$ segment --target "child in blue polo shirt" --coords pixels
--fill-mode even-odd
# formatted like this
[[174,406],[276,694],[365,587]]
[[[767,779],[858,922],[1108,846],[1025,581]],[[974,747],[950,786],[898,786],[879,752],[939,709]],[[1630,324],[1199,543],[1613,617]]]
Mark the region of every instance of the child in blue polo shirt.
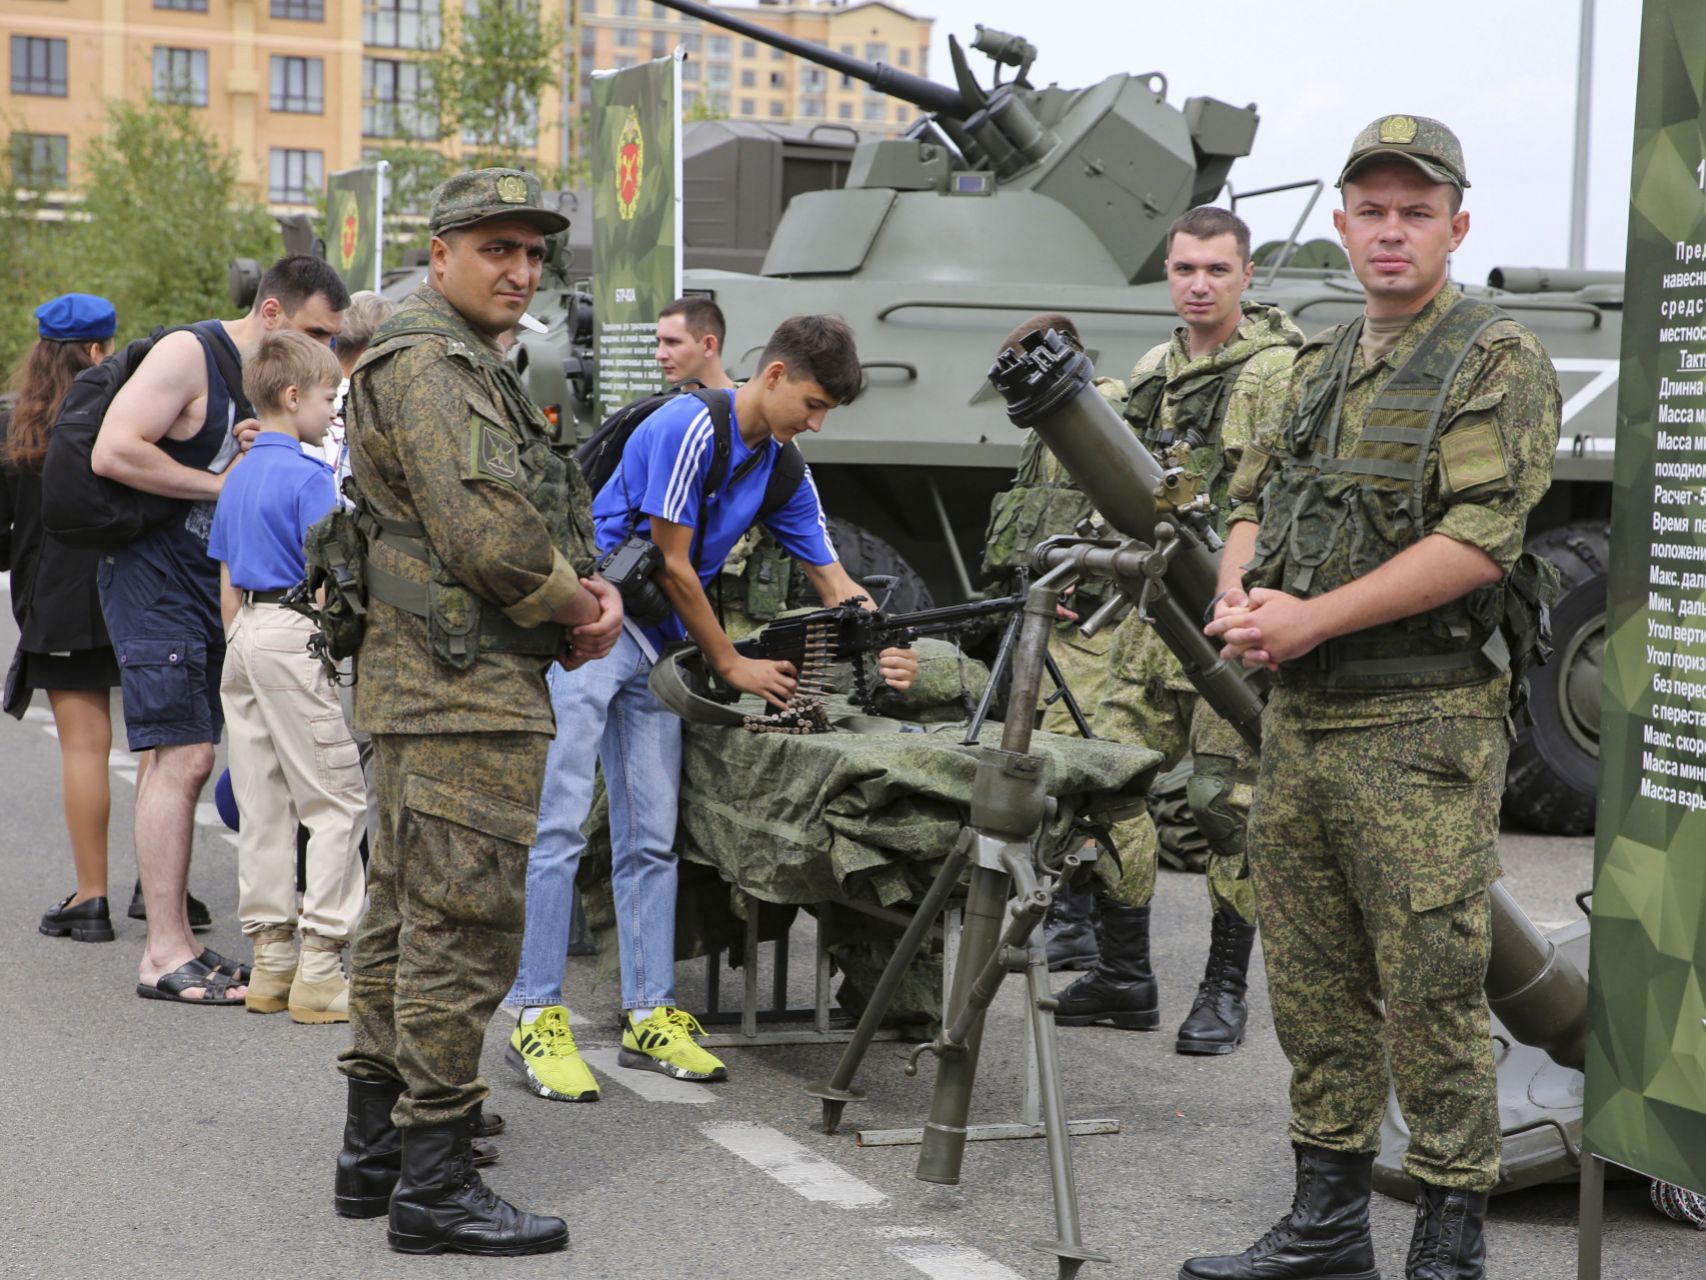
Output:
[[[261,424],[260,432],[221,490],[207,551],[220,564],[221,604],[227,647],[220,692],[229,736],[230,772],[239,815],[239,918],[254,947],[254,966],[245,1004],[252,1013],[288,1012],[297,1023],[347,1022],[348,988],[341,959],[362,911],[365,886],[358,848],[365,822],[365,791],[356,748],[341,713],[335,686],[308,646],[314,624],[278,601],[305,576],[304,541],[307,530],[336,504],[332,469],[321,459],[304,455],[301,444],[319,445],[328,431],[341,370],[329,347],[287,329],[269,333],[243,367],[243,386]],[[305,889],[297,912],[297,820],[309,830]],[[300,923],[301,959],[291,943]]]

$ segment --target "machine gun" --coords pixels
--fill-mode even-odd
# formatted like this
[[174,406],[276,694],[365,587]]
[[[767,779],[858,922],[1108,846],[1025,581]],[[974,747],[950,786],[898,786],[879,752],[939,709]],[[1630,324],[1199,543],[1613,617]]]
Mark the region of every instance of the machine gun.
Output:
[[[778,619],[733,646],[743,657],[792,662],[797,673],[796,690],[785,710],[757,716],[734,708],[740,692],[717,682],[696,646],[667,653],[655,667],[649,685],[664,705],[690,723],[736,725],[758,732],[812,733],[831,729],[824,703],[832,691],[833,664],[845,660],[853,664],[852,702],[862,710],[873,713],[883,685],[870,681],[865,656],[890,648],[907,647],[919,637],[960,633],[987,620],[1013,617],[1026,602],[1023,594],[900,614],[867,608],[859,596],[829,607]],[[1049,668],[1073,716],[1084,726],[1083,716],[1052,659]],[[987,709],[987,697],[974,718],[973,739]]]

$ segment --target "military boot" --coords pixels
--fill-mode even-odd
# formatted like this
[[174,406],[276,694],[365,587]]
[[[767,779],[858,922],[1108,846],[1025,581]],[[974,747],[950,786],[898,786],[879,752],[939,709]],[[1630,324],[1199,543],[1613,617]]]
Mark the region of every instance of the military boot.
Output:
[[1484,1276],[1485,1246],[1483,1230],[1489,1195],[1420,1183],[1416,1221],[1406,1264],[1405,1280],[1481,1280]]
[[1100,905],[1100,954],[1094,968],[1058,995],[1054,1018],[1057,1025],[1076,1026],[1105,1022],[1122,1029],[1149,1030],[1159,1025],[1158,990],[1149,957],[1150,906],[1128,907],[1103,899]]
[[471,1145],[474,1119],[471,1115],[446,1124],[412,1127],[402,1130],[402,1171],[390,1203],[388,1241],[393,1250],[414,1254],[457,1252],[487,1256],[510,1256],[555,1251],[568,1245],[568,1226],[559,1218],[522,1212],[490,1190],[474,1167]]
[[369,1218],[386,1214],[401,1165],[401,1136],[390,1115],[405,1086],[397,1080],[369,1081],[349,1077],[347,1115],[342,1149],[338,1157],[334,1186],[334,1206],[340,1217]]
[[1095,904],[1092,892],[1057,889],[1047,915],[1044,932],[1044,944],[1051,972],[1069,969],[1091,969],[1095,964],[1099,950],[1096,933],[1092,923],[1092,914]]
[[1297,1168],[1294,1203],[1291,1212],[1242,1254],[1190,1258],[1179,1272],[1179,1280],[1381,1280],[1375,1266],[1368,1212],[1372,1186],[1373,1155],[1345,1153],[1298,1145],[1294,1149]]
[[1215,1055],[1231,1053],[1244,1040],[1247,1016],[1245,999],[1248,966],[1257,926],[1244,922],[1233,909],[1222,907],[1212,917],[1210,954],[1191,1011],[1179,1028],[1175,1051],[1182,1054]]

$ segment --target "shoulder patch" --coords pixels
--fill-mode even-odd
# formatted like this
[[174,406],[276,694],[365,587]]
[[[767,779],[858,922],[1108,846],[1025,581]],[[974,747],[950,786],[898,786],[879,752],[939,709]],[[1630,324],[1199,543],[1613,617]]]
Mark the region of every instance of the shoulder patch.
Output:
[[512,487],[518,486],[521,480],[520,446],[518,441],[493,420],[497,415],[470,398],[469,403],[471,411],[469,439],[468,478],[486,480]]

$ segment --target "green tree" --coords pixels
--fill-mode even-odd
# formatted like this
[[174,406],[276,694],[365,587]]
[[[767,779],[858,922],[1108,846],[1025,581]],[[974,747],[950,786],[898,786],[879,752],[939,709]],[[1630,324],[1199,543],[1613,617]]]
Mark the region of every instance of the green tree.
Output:
[[10,144],[0,154],[0,390],[37,336],[33,308],[50,298],[77,288],[69,248],[71,231],[62,220],[45,216],[51,212],[45,198],[52,177],[32,171],[26,152]]
[[563,55],[561,24],[542,21],[538,0],[479,0],[468,8],[453,4],[445,9],[443,39],[437,48],[424,50],[419,60],[428,74],[425,109],[436,114],[442,140],[459,135],[469,149],[464,158],[469,167],[499,166],[535,169],[541,103],[558,92],[559,60]]
[[269,263],[281,251],[277,226],[261,204],[238,196],[236,158],[202,129],[188,107],[158,103],[116,103],[109,106],[106,131],[85,149],[83,219],[75,225],[73,252],[82,289],[109,297],[119,312],[119,341],[146,333],[156,325],[181,323],[229,313],[228,268],[232,258],[251,257]]

